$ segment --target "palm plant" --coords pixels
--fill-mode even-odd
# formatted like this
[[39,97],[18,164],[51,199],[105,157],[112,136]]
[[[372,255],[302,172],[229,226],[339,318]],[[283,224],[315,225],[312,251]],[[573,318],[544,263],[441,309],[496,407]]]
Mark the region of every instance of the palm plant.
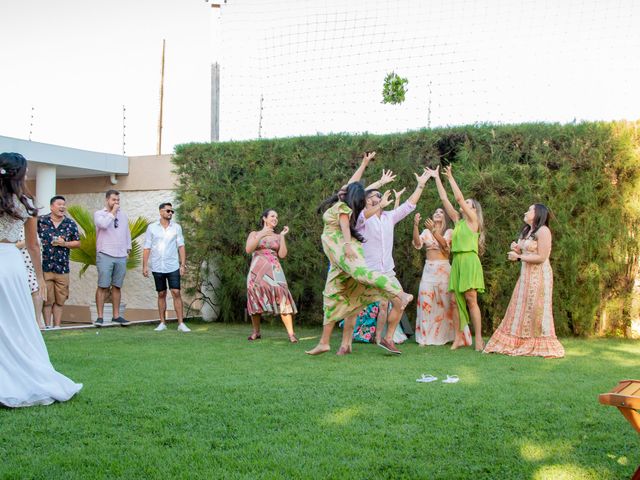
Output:
[[[81,278],[82,276],[90,266],[96,265],[96,229],[93,216],[86,208],[78,205],[73,205],[68,208],[68,212],[82,230],[80,234],[80,247],[71,250],[70,255],[70,260],[82,264],[79,274]],[[142,247],[134,240],[145,233],[150,221],[144,217],[139,217],[134,220],[130,220],[128,225],[131,233],[132,245],[131,251],[127,260],[127,269],[129,270],[137,267],[141,264],[142,256]]]

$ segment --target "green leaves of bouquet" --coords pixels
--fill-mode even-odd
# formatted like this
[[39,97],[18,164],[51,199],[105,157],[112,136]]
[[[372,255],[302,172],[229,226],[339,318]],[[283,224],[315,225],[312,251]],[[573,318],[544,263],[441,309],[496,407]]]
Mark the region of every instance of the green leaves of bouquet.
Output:
[[382,93],[383,97],[382,103],[387,104],[399,104],[404,102],[407,89],[408,79],[401,77],[392,71],[391,73],[387,74],[384,80],[383,89]]

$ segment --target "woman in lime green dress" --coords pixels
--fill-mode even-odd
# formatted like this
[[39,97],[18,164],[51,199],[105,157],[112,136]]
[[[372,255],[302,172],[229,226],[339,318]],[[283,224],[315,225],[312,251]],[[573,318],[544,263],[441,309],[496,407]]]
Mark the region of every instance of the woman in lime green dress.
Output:
[[449,200],[439,175],[439,167],[431,171],[436,181],[439,195],[447,214],[451,217],[455,224],[452,236],[451,250],[453,257],[449,282],[449,291],[453,293],[458,308],[454,310],[454,325],[456,329],[456,337],[451,348],[456,349],[465,345],[464,338],[462,332],[469,323],[470,318],[473,325],[475,337],[475,351],[481,351],[485,348],[481,330],[481,314],[477,299],[477,293],[484,293],[485,286],[482,267],[479,257],[484,251],[485,237],[481,204],[476,199],[465,199],[452,174],[451,165],[443,169],[460,209],[458,213]]
[[[365,204],[365,188],[359,181],[367,165],[375,155],[375,151],[364,156],[362,163],[347,185],[343,187],[338,194],[326,200],[320,208],[332,205],[323,215],[324,229],[321,238],[324,251],[331,264],[323,294],[324,319],[323,331],[318,345],[305,353],[312,355],[324,353],[330,350],[330,337],[336,322],[345,319],[342,342],[337,354],[341,355],[350,354],[356,317],[365,306],[382,299],[393,300],[393,309],[389,316],[395,315],[399,318],[413,296],[404,292],[396,279],[372,270],[366,266],[362,244],[362,238],[355,228],[356,221]],[[391,172],[384,172],[381,180],[367,188],[378,188],[392,179]],[[388,199],[390,192],[384,192]]]

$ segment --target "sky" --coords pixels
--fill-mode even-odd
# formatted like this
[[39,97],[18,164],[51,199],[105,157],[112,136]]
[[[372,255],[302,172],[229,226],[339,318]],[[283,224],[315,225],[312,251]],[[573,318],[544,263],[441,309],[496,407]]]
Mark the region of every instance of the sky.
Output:
[[[43,142],[111,153],[122,153],[122,105],[126,106],[126,155],[147,155],[156,153],[162,38],[166,39],[163,153],[172,153],[175,144],[210,140],[210,63],[216,59],[221,65],[220,139],[224,141],[337,132],[394,132],[420,128],[483,122],[514,123],[529,121],[561,122],[640,118],[640,61],[640,1],[624,0],[229,0],[221,5],[219,24],[206,0],[112,0],[107,2],[19,0],[1,0],[0,13],[4,25],[0,32],[0,135],[27,138]],[[381,94],[384,76],[392,70],[409,80],[406,101],[400,105],[383,105]],[[29,116],[34,106],[33,128]]]

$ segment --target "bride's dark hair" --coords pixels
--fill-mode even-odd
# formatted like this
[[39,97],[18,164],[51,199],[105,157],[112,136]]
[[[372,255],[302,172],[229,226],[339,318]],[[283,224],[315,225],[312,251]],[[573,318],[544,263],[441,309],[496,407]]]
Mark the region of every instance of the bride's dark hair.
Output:
[[30,216],[36,216],[38,211],[33,202],[33,197],[28,190],[25,182],[27,167],[27,161],[20,153],[0,153],[0,215],[8,215],[18,220],[23,219],[22,211],[15,202],[15,198],[23,205]]

